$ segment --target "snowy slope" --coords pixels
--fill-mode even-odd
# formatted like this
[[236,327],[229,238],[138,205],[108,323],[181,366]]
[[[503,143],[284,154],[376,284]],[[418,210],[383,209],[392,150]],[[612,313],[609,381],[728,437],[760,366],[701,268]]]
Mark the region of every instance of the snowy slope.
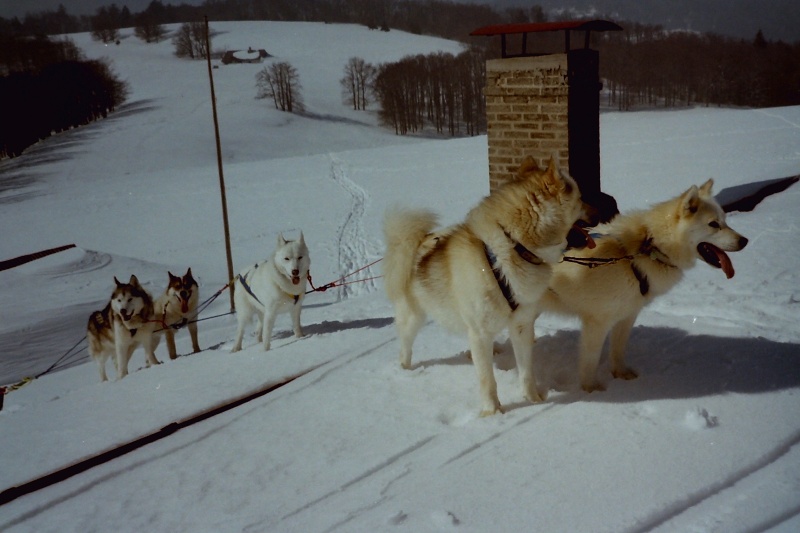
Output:
[[[391,311],[379,279],[308,297],[302,316],[307,338],[293,339],[286,316],[279,320],[272,351],[266,353],[247,335],[243,352],[229,353],[236,318],[225,316],[200,322],[201,353],[144,370],[140,351],[134,355],[130,377],[101,385],[93,362],[49,374],[7,395],[0,417],[0,492],[227,401],[310,371],[278,390],[48,488],[0,506],[1,531],[565,531],[795,531],[800,529],[800,276],[797,272],[800,189],[794,186],[748,213],[732,213],[729,223],[752,240],[745,250],[732,256],[737,275],[729,281],[719,271],[698,264],[675,289],[644,311],[630,341],[629,360],[642,377],[632,382],[608,382],[608,391],[586,395],[576,385],[576,323],[547,316],[538,321],[537,377],[550,396],[540,406],[524,403],[507,339],[497,338],[496,376],[506,414],[480,420],[475,372],[466,356],[466,341],[429,324],[418,336],[413,371],[400,370]],[[224,286],[227,279],[205,65],[172,59],[170,43],[147,46],[131,37],[108,49],[80,35],[74,39],[90,56],[110,55],[119,74],[131,82],[131,103],[108,120],[43,142],[19,160],[0,162],[0,179],[29,178],[33,183],[0,196],[1,259],[73,242],[78,248],[0,273],[0,383],[43,370],[82,337],[87,315],[108,297],[115,277],[136,274],[153,294],[164,290],[167,268],[179,273],[192,266],[205,299]],[[353,26],[277,23],[215,23],[217,48],[262,48],[299,68],[309,116],[287,116],[254,99],[254,64],[215,68],[235,268],[268,255],[278,232],[303,230],[310,245],[315,283],[325,283],[381,258],[383,209],[396,203],[433,207],[447,224],[458,220],[487,192],[486,137],[446,141],[401,138],[376,128],[373,115],[353,112],[339,102],[338,81],[347,58],[358,55],[374,63],[432,50],[459,51],[455,43],[394,32],[373,32]],[[763,110],[696,109],[672,112],[608,113],[601,117],[603,186],[626,209],[644,207],[714,176],[717,189],[800,173],[800,107]],[[226,293],[209,306],[207,317],[228,312]],[[189,352],[188,334],[178,332],[178,352]],[[380,264],[354,277],[380,275]]]

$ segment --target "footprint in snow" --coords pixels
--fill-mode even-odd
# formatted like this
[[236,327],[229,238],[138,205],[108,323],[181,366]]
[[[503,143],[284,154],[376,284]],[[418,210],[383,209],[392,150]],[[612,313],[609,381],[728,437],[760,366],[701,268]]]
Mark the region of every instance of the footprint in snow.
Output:
[[436,511],[432,513],[431,518],[435,526],[443,529],[448,528],[453,528],[460,525],[460,521],[455,515],[455,514],[449,511]]
[[718,417],[708,412],[705,408],[697,407],[696,409],[688,411],[685,416],[682,424],[688,429],[696,431],[717,427],[719,424]]

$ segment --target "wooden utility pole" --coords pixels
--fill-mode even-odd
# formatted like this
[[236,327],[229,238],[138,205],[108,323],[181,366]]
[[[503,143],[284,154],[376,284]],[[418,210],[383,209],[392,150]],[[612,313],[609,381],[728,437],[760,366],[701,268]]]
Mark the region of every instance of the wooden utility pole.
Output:
[[232,258],[226,196],[219,129],[211,61],[210,55],[211,53],[208,16],[205,16],[205,31],[206,49],[208,72],[210,84],[211,98],[215,135],[218,170],[220,187],[224,232],[226,250],[229,287],[230,305],[231,312],[235,311],[234,296],[234,279]]

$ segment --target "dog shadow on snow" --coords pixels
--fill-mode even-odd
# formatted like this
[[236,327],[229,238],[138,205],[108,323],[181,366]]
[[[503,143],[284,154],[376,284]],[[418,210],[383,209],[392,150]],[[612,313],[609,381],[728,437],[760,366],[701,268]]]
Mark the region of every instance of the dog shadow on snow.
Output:
[[[639,377],[629,381],[613,379],[608,366],[606,345],[597,376],[607,390],[589,394],[582,391],[578,381],[578,355],[580,331],[566,330],[537,338],[534,357],[535,373],[540,390],[550,390],[554,399],[545,402],[567,403],[578,400],[617,403],[637,402],[649,400],[693,398],[731,393],[757,394],[800,387],[800,344],[774,342],[761,338],[733,338],[691,334],[679,329],[638,326],[633,330],[627,349],[626,363],[638,373]],[[495,365],[498,370],[513,370],[516,365],[510,341],[495,344]],[[421,365],[470,365],[469,351],[448,357],[424,361]],[[509,404],[505,408],[513,409],[524,404]],[[551,391],[561,393],[556,397]]]
[[[366,328],[373,329],[378,329],[393,325],[394,320],[391,316],[387,318],[379,318],[359,319],[345,322],[339,321],[323,321],[317,324],[308,324],[302,326],[303,332],[305,336],[332,333],[354,329],[362,329]],[[273,339],[285,339],[293,336],[292,330],[281,330],[273,334]]]

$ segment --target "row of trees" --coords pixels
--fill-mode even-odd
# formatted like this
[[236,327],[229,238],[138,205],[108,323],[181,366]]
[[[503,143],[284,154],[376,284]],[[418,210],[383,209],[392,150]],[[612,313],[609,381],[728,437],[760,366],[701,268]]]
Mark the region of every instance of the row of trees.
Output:
[[626,25],[624,32],[606,34],[597,40],[596,46],[600,51],[601,76],[605,79],[609,89],[609,103],[622,111],[637,107],[707,105],[723,105],[765,107],[800,104],[800,42],[793,45],[767,42],[759,32],[752,42],[728,39],[716,35],[679,32],[666,32],[659,26],[648,26],[631,23]]
[[[104,61],[83,59],[77,48],[69,41],[56,42],[46,46],[39,40],[33,42],[38,52],[26,57],[27,40],[15,40],[14,44],[16,58],[7,76],[0,77],[0,102],[4,102],[3,118],[0,122],[0,157],[12,157],[18,155],[27,147],[55,133],[86,124],[103,117],[126,100],[128,92],[128,86],[118,79]],[[41,51],[44,47],[50,50],[49,61]]]
[[485,130],[485,102],[482,93],[485,82],[485,56],[481,50],[471,49],[456,56],[445,53],[410,56],[397,62],[381,65],[377,70],[373,84],[373,92],[379,107],[379,116],[383,124],[394,128],[397,134],[413,133],[429,127],[441,134],[458,135],[477,135]]

